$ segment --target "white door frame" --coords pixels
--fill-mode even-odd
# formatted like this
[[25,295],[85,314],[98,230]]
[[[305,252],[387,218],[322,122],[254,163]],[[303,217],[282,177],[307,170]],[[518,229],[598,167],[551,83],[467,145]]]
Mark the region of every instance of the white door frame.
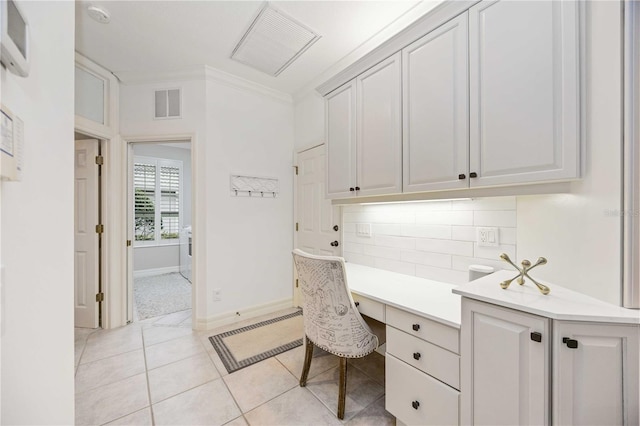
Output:
[[[151,142],[190,141],[191,152],[192,186],[191,192],[192,198],[192,215],[191,219],[192,225],[192,246],[194,247],[192,259],[192,328],[195,329],[199,311],[197,301],[200,297],[198,285],[198,269],[200,253],[198,249],[198,243],[200,239],[198,235],[198,219],[200,215],[197,206],[197,188],[199,188],[198,171],[198,153],[195,134],[148,135],[123,136],[123,144],[125,148],[124,166],[123,169],[125,186],[126,190],[122,192],[121,205],[125,206],[123,210],[124,216],[125,240],[133,241],[132,210],[130,206],[130,190],[129,177],[132,172],[131,168],[133,151],[132,147],[134,143]],[[126,250],[125,264],[126,278],[123,282],[122,290],[125,296],[123,308],[127,318],[127,322],[131,322],[133,318],[133,242]],[[131,304],[127,303],[131,299]]]

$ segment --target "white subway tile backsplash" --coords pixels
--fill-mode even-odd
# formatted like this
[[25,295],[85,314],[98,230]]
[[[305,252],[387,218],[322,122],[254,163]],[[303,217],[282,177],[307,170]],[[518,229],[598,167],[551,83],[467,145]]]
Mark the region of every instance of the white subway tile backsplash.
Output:
[[[517,234],[516,197],[496,197],[482,199],[393,204],[348,206],[342,207],[343,217],[343,251],[345,259],[350,262],[410,275],[415,275],[434,280],[457,284],[468,281],[468,267],[472,264],[481,264],[503,269],[513,268],[498,258],[500,253],[506,252],[512,259],[516,259],[516,240]],[[479,226],[499,227],[500,247],[477,247],[475,229]],[[372,237],[357,236],[355,232],[357,223],[371,223]]]
[[478,226],[487,226],[510,227],[516,227],[516,210],[511,211],[474,211],[473,225]]
[[428,239],[421,238],[416,240],[416,250],[464,256],[473,256],[473,243],[469,242],[448,240]]

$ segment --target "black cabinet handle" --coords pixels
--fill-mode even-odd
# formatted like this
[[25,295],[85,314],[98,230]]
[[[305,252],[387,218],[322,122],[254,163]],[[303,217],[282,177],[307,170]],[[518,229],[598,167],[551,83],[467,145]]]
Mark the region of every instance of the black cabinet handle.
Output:
[[357,308],[360,304],[360,302],[356,301],[355,304],[355,305]]
[[333,228],[333,230],[337,232],[339,230],[339,226],[338,225],[334,225]]
[[413,401],[411,404],[413,408],[417,410],[418,409],[420,405],[419,401]]
[[333,247],[337,247],[339,246],[339,242],[338,241],[334,241],[329,244]]
[[420,328],[420,324],[414,324],[413,323],[412,328],[414,331],[418,331]]
[[470,174],[470,178],[477,178],[477,176],[478,176],[476,172],[471,172]]
[[351,187],[348,189],[352,192],[356,191],[355,190],[355,188]]
[[566,344],[568,348],[575,349],[579,348],[578,347],[578,341],[567,337],[563,337],[562,342]]
[[414,354],[413,352],[413,357],[415,360],[419,360],[421,358],[421,354],[419,352],[415,352]]
[[357,191],[361,190],[360,189],[360,187],[356,186],[355,189]]
[[536,342],[540,342],[542,341],[542,337],[541,333],[537,332],[532,332],[530,335],[531,340]]
[[463,180],[466,179],[466,175],[464,174],[459,174],[458,177],[459,180]]

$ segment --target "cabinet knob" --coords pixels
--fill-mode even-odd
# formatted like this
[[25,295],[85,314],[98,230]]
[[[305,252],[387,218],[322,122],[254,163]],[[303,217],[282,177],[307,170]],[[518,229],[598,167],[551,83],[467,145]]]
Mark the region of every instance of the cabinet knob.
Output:
[[339,246],[339,242],[338,241],[334,241],[329,244],[333,247],[337,247]]
[[466,179],[466,175],[464,174],[459,174],[458,177],[459,180],[463,180]]
[[338,225],[334,225],[333,228],[333,230],[337,232],[339,230],[339,226]]
[[355,189],[356,191],[360,191],[360,187],[356,186]]
[[414,331],[418,331],[420,328],[420,324],[414,324],[413,323],[412,328]]
[[420,405],[419,401],[412,401],[411,405],[412,405],[413,408],[417,410],[418,409]]
[[351,187],[348,189],[352,192],[356,191],[355,190],[355,188]]
[[563,337],[562,342],[566,344],[568,348],[575,349],[579,348],[578,347],[578,341],[567,337]]
[[470,178],[477,178],[477,176],[478,176],[476,172],[471,172],[470,174]]
[[542,337],[541,333],[537,332],[532,332],[530,335],[531,340],[536,342],[540,342],[542,341]]
[[361,302],[356,301],[355,303],[354,301],[355,306],[358,307],[360,303]]
[[413,357],[415,360],[419,360],[421,358],[421,354],[419,352],[415,352],[414,354],[413,352]]

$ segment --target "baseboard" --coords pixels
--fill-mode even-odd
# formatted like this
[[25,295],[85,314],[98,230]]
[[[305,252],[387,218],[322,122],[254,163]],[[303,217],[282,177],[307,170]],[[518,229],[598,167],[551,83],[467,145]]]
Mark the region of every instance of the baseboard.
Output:
[[229,312],[212,316],[204,319],[196,319],[195,324],[195,330],[207,330],[240,321],[272,313],[281,310],[293,307],[293,298],[288,298],[277,301],[238,310],[239,311]]
[[174,266],[170,267],[158,268],[141,270],[137,271],[133,271],[133,278],[146,277],[177,272],[181,272],[179,266]]

